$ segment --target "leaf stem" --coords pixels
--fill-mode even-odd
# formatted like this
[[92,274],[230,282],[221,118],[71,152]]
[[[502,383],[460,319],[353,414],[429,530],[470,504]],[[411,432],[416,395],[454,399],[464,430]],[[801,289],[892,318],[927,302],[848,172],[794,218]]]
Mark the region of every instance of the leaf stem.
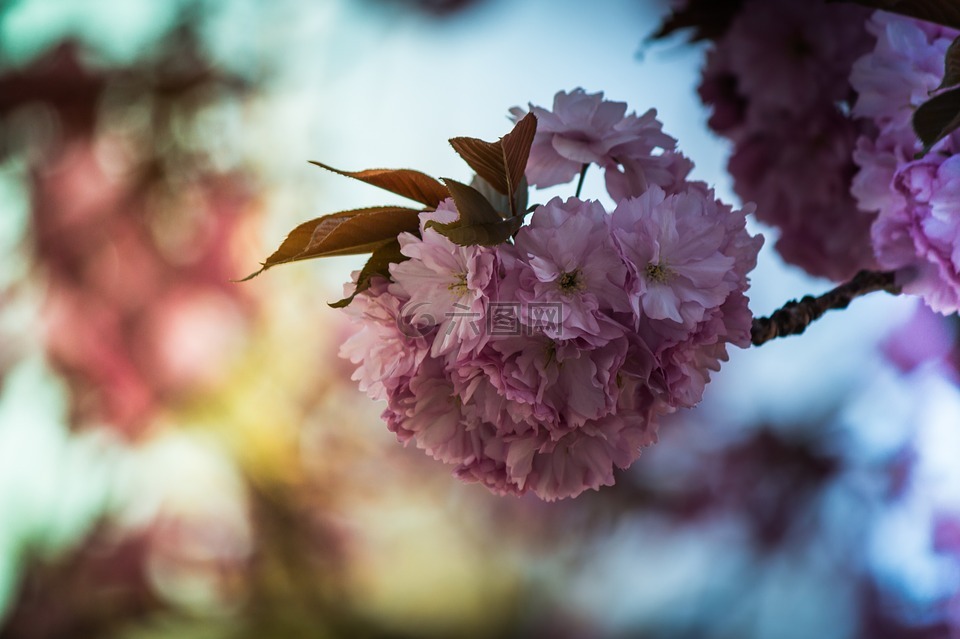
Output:
[[589,163],[585,163],[582,168],[579,179],[574,198],[575,197],[579,199],[584,182],[587,171],[590,165]]
[[752,325],[751,340],[753,345],[759,346],[778,337],[801,334],[811,324],[829,310],[846,308],[853,299],[877,291],[885,291],[894,295],[900,294],[901,290],[895,281],[894,272],[878,272],[865,270],[859,272],[849,281],[818,297],[806,296],[799,300],[793,300],[788,302],[769,317],[755,318]]

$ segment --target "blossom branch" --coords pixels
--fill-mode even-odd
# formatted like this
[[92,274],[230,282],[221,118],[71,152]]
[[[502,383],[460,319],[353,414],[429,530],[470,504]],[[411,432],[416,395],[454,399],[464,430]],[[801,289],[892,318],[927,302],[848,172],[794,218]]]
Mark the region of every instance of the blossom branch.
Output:
[[880,272],[863,270],[859,272],[849,281],[818,297],[806,296],[799,300],[792,300],[776,311],[769,317],[755,318],[752,325],[751,338],[752,344],[758,346],[776,338],[803,333],[810,324],[818,319],[827,311],[833,309],[845,309],[853,299],[877,291],[885,291],[896,296],[902,291],[895,281],[894,272]]

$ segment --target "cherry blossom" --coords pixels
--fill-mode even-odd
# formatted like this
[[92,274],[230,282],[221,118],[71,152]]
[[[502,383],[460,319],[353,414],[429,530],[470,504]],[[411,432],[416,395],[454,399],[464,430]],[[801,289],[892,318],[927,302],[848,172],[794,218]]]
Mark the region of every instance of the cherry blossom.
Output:
[[626,106],[577,90],[557,95],[555,112],[535,111],[546,124],[547,137],[537,137],[527,168],[527,178],[534,185],[575,178],[584,160],[598,163],[608,170],[608,184],[619,197],[612,213],[598,201],[557,197],[537,207],[512,239],[493,247],[456,245],[428,223],[456,221],[458,214],[451,200],[421,214],[420,234],[402,234],[398,240],[406,260],[389,268],[393,283],[376,280],[347,309],[361,327],[340,351],[357,366],[354,377],[370,397],[387,400],[383,418],[398,439],[453,467],[454,475],[503,495],[530,492],[547,501],[564,498],[614,483],[614,469],[628,467],[657,437],[660,415],[699,403],[711,372],[718,370],[729,345],[747,346],[752,319],[744,293],[763,238],[748,235],[744,218],[753,208],[735,209],[720,202],[705,184],[686,181],[693,163],[672,149],[651,155],[653,145],[672,146],[652,116],[625,116]]

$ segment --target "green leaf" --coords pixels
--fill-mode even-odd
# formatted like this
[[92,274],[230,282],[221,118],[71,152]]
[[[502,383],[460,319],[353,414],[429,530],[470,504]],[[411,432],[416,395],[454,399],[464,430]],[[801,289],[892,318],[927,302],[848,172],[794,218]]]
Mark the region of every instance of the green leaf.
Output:
[[476,173],[500,193],[511,198],[511,216],[518,215],[512,199],[523,178],[537,125],[536,118],[531,112],[517,123],[512,131],[494,143],[467,137],[451,138],[450,143],[456,151]]
[[399,241],[395,238],[380,245],[371,255],[359,274],[357,284],[353,293],[347,297],[336,302],[327,304],[334,308],[343,308],[349,305],[357,295],[370,288],[374,276],[382,276],[390,279],[389,265],[403,262],[410,258],[400,252],[400,246]]
[[924,145],[924,153],[928,152],[935,144],[951,133],[960,128],[960,89],[953,89],[932,98],[919,107],[914,114],[913,125],[918,136]]
[[455,222],[447,223],[428,221],[424,228],[433,228],[456,244],[463,246],[483,245],[488,246],[499,245],[511,237],[522,226],[523,216],[503,218],[478,190],[451,179],[443,179],[454,199],[460,216]]
[[953,41],[946,54],[945,61],[945,74],[942,82],[936,90],[940,90],[960,84],[960,36]]
[[437,180],[421,172],[410,169],[372,169],[354,172],[343,171],[316,161],[310,161],[310,163],[335,173],[361,181],[421,203],[434,208],[443,200],[451,196],[446,188]]
[[262,268],[240,281],[249,280],[267,269],[280,264],[314,258],[367,253],[379,248],[385,241],[394,240],[402,232],[417,232],[419,228],[419,210],[404,207],[382,206],[340,212],[311,220],[294,228],[276,251],[262,264]]
[[869,7],[903,15],[954,28],[960,28],[960,3],[955,0],[826,0],[830,2],[851,2]]

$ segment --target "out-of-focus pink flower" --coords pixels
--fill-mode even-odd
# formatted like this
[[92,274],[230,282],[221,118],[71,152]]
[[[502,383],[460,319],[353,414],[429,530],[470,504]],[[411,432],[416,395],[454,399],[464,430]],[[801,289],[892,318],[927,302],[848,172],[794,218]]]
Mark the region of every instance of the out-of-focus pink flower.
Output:
[[157,311],[144,321],[143,338],[155,354],[156,374],[161,385],[170,388],[193,386],[197,388],[211,388],[223,381],[230,368],[224,364],[238,353],[247,333],[247,326],[242,308],[228,294],[185,285],[182,290],[172,285],[156,303]]
[[737,194],[745,201],[753,201],[757,206],[757,218],[780,229],[781,235],[775,247],[787,262],[801,267],[810,274],[838,281],[848,279],[860,270],[877,268],[870,242],[870,226],[875,216],[874,212],[860,210],[850,192],[852,175],[857,171],[852,156],[859,135],[865,126],[838,112],[831,104],[823,109],[811,112],[790,126],[772,127],[747,133],[739,140],[728,166]]
[[799,0],[745,0],[727,31],[708,53],[699,92],[703,101],[714,108],[709,126],[736,143],[729,165],[735,190],[743,201],[757,204],[757,217],[781,231],[776,247],[785,260],[815,275],[843,281],[861,269],[876,268],[868,234],[873,212],[860,212],[850,195],[850,183],[855,170],[851,157],[858,135],[870,125],[854,122],[848,113],[853,95],[849,80],[850,69],[857,57],[869,50],[870,38],[863,24],[870,12],[860,7],[813,4]]
[[914,159],[921,146],[911,126],[911,118],[917,107],[928,99],[943,77],[945,52],[959,32],[908,18],[877,12],[869,22],[870,31],[877,37],[876,49],[858,61],[852,75],[852,84],[860,94],[853,113],[875,124],[879,132],[874,138],[862,137],[853,156],[861,170],[855,178],[852,191],[862,209],[879,211],[871,230],[872,242],[877,261],[882,268],[897,271],[897,277],[905,292],[920,296],[932,309],[946,315],[960,310],[960,204],[960,160],[955,154],[960,148],[960,134],[954,133],[937,143],[924,158]]
[[898,171],[893,184],[901,197],[894,201],[903,205],[883,212],[873,227],[873,239],[878,260],[884,268],[897,271],[899,282],[907,293],[918,295],[935,311],[945,314],[956,313],[960,308],[960,156],[944,157],[931,153],[924,159],[910,163]]
[[752,122],[747,126],[762,126],[772,115],[785,114],[801,115],[821,104],[832,104],[847,97],[849,90],[848,76],[851,65],[870,43],[862,22],[869,13],[860,7],[841,7],[791,0],[747,0],[718,47],[728,49],[723,55],[736,79],[737,91],[749,100],[748,117]]
[[934,522],[934,533],[933,546],[935,551],[952,555],[960,561],[960,513],[954,512],[943,512],[938,514]]
[[[17,152],[27,164],[32,207],[29,236],[33,274],[44,279],[43,341],[48,361],[70,384],[71,420],[76,425],[101,424],[133,437],[143,433],[162,404],[178,402],[223,380],[225,367],[249,325],[254,304],[248,290],[230,283],[240,271],[236,241],[253,217],[249,175],[239,168],[229,172],[214,168],[199,147],[172,133],[198,111],[238,95],[239,83],[209,67],[189,29],[182,30],[175,45],[137,66],[88,68],[84,48],[69,42],[19,69],[6,69],[0,76],[0,136],[13,143],[0,148],[0,156]],[[103,95],[115,85],[123,85],[129,100],[104,102]],[[149,127],[130,126],[132,112],[151,121]]]
[[[74,142],[61,147],[58,157],[33,173],[33,236],[36,259],[47,282],[44,339],[49,358],[73,385],[74,417],[80,422],[102,422],[133,437],[143,432],[159,405],[212,386],[222,379],[223,367],[247,329],[252,303],[245,290],[229,282],[239,271],[229,240],[240,230],[240,212],[250,202],[244,186],[228,176],[202,175],[182,187],[180,197],[165,210],[162,223],[149,207],[150,190],[131,173],[116,174],[106,171],[92,142]],[[190,230],[171,237],[161,225],[175,218]]]
[[[904,373],[909,373],[926,364],[944,365],[956,347],[957,336],[955,327],[951,325],[952,320],[935,313],[925,305],[919,304],[911,317],[902,325],[893,330],[881,344],[882,351],[893,364]],[[956,377],[957,371],[950,366],[947,372]]]
[[708,121],[709,128],[735,141],[739,138],[739,132],[746,121],[749,102],[740,92],[738,75],[730,64],[730,47],[716,46],[708,49],[698,93],[703,103],[711,107],[712,111]]
[[946,50],[958,34],[954,30],[878,10],[867,22],[868,31],[877,38],[875,49],[855,62],[851,74],[851,83],[858,95],[853,111],[854,115],[872,120],[879,129],[878,145],[885,148],[900,147],[914,152],[920,150],[919,142],[912,128],[911,121],[916,108],[929,99],[930,94],[938,87],[943,77]]
[[897,149],[874,139],[870,136],[860,136],[852,156],[859,169],[851,184],[851,192],[861,210],[873,213],[879,212],[881,216],[902,207],[901,197],[893,188],[893,181],[899,165],[908,163],[913,158],[908,158],[903,155],[903,149]]

